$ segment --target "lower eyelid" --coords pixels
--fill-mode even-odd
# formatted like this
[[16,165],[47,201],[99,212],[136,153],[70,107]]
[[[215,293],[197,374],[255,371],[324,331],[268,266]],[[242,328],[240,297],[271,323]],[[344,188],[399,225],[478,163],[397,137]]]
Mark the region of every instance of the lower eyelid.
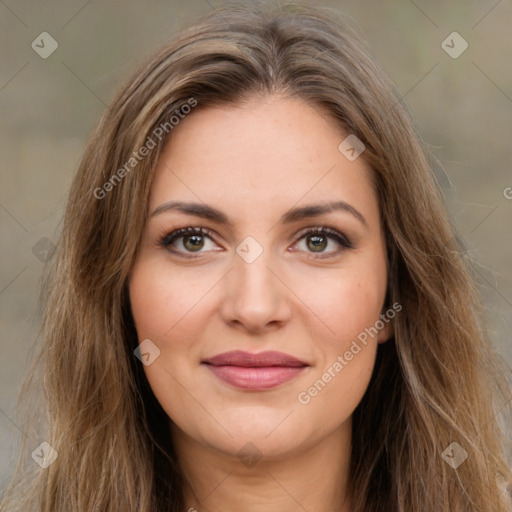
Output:
[[341,243],[335,240],[339,247],[332,250],[319,252],[310,251],[297,249],[292,249],[293,252],[301,253],[305,254],[308,258],[319,259],[339,256],[342,253],[352,248],[348,247]]
[[306,232],[299,236],[297,243],[305,238],[310,235],[314,235],[323,236],[339,244],[342,248],[347,249],[353,248],[353,245],[351,241],[347,236],[340,232],[332,228],[327,228],[331,231],[311,230]]
[[[197,257],[205,252],[211,252],[212,249],[197,252],[182,250],[176,250],[172,248],[172,244],[188,235],[199,235],[204,237],[218,246],[221,245],[215,240],[213,232],[206,228],[198,227],[193,227],[193,229],[182,228],[174,230],[159,239],[159,245],[176,254],[183,255],[188,255],[185,257]],[[327,228],[335,231],[332,233],[322,231],[319,229],[313,229],[299,235],[296,241],[293,245],[296,245],[310,235],[315,235],[324,236],[338,244],[341,248],[333,251],[321,252],[317,253],[310,251],[297,251],[304,252],[315,257],[327,257],[338,254],[344,250],[353,248],[352,243],[347,237],[332,228]],[[213,251],[218,251],[223,249],[213,249]],[[182,230],[188,230],[180,233],[178,232]]]
[[[189,233],[183,234],[178,235],[172,240],[166,243],[162,243],[167,249],[175,253],[185,254],[189,254],[191,255],[196,254],[200,254],[204,252],[216,251],[221,249],[207,249],[206,251],[202,250],[196,252],[192,251],[180,250],[173,248],[173,244],[177,242],[183,242],[183,238],[188,235],[192,235],[195,233]],[[206,239],[216,245],[218,245],[217,242],[210,237],[205,235],[204,233],[198,233]]]

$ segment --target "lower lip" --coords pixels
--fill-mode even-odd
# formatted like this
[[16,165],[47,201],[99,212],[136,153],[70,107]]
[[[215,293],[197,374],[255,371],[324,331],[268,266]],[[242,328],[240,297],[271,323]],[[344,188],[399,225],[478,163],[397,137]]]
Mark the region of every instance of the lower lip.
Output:
[[207,366],[210,371],[220,379],[238,388],[249,390],[262,390],[271,389],[291,380],[296,377],[308,367],[303,366],[299,367],[281,367],[277,366],[267,367],[251,367],[229,366],[216,366],[208,364]]

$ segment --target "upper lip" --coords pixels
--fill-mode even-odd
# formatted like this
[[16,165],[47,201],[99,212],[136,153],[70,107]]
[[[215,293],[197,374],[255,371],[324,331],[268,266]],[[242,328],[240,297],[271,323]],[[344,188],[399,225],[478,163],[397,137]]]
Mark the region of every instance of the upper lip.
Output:
[[288,367],[297,367],[308,366],[308,364],[290,355],[281,352],[273,351],[268,351],[257,353],[256,354],[243,351],[231,351],[222,353],[202,361],[203,363],[218,366],[258,367],[269,367],[273,366]]

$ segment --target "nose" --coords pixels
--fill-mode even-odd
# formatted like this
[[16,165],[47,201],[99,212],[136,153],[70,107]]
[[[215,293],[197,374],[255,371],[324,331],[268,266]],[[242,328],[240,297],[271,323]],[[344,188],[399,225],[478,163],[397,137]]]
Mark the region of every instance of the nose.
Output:
[[289,321],[291,314],[290,290],[285,286],[285,281],[277,269],[276,263],[270,256],[270,251],[265,251],[254,261],[249,263],[237,254],[234,254],[233,269],[229,272],[224,280],[222,302],[220,309],[222,319],[228,324],[254,333],[265,332],[281,327]]

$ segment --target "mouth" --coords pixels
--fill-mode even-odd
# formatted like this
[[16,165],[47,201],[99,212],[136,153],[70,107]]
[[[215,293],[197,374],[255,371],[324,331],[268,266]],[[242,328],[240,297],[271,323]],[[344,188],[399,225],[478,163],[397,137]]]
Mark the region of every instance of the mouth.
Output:
[[274,388],[295,378],[309,367],[308,364],[290,355],[279,352],[270,351],[253,354],[242,351],[231,351],[203,360],[202,363],[217,377],[223,381],[237,388],[248,390],[265,390]]

